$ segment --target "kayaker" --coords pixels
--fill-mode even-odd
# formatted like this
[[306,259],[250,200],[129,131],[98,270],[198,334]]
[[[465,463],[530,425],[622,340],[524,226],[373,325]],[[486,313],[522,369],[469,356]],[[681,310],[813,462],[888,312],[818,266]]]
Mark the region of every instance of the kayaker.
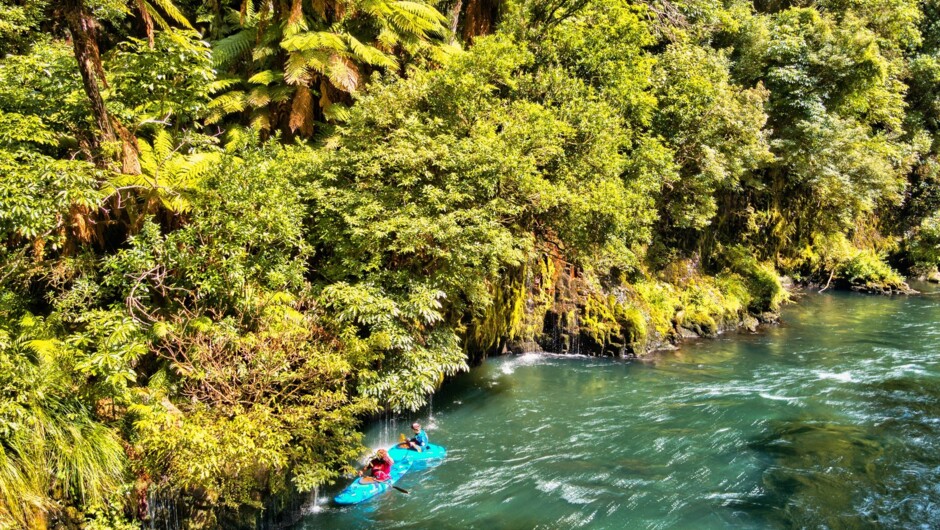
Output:
[[416,422],[412,424],[412,429],[415,434],[408,442],[409,448],[420,452],[427,448],[429,443],[429,440],[427,435],[419,423]]
[[372,478],[378,481],[385,481],[390,478],[391,466],[395,463],[385,449],[379,449],[373,458],[359,473],[360,476],[368,472]]

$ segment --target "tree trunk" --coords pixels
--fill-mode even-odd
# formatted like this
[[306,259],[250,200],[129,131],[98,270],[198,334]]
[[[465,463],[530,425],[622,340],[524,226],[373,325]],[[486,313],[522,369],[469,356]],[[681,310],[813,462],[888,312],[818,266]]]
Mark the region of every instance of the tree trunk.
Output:
[[134,135],[108,113],[100,91],[99,84],[107,86],[96,37],[96,22],[86,11],[82,0],[62,0],[61,5],[64,18],[72,37],[74,51],[84,86],[98,130],[98,135],[92,135],[93,147],[99,151],[99,164],[107,165],[106,159],[100,156],[102,145],[109,142],[121,142],[121,149],[118,159],[121,163],[123,173],[140,174],[140,167],[138,159],[139,150]]
[[451,12],[450,29],[450,34],[449,43],[453,44],[456,38],[460,17],[461,12],[463,5],[463,0],[457,0]]
[[464,11],[464,16],[463,37],[468,42],[472,42],[474,37],[493,33],[499,15],[501,0],[469,0]]

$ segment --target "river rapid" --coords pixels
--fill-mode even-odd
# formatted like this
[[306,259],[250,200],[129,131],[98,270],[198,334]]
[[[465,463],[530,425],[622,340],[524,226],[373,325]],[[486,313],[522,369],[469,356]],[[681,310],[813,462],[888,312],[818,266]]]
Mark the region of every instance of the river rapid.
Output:
[[[685,344],[678,351],[655,354],[646,360],[621,360],[539,354],[495,358],[448,383],[429,408],[413,416],[427,425],[431,441],[447,446],[448,458],[439,466],[406,474],[397,485],[411,493],[391,491],[364,504],[341,508],[328,501],[343,485],[320,492],[320,499],[296,529],[349,528],[471,528],[489,529],[608,528],[940,528],[940,292],[911,297],[879,297],[840,293],[809,295],[784,310],[781,324],[754,335],[736,334]],[[377,423],[366,434],[367,445],[376,448],[394,443],[399,432],[407,432],[411,417]]]

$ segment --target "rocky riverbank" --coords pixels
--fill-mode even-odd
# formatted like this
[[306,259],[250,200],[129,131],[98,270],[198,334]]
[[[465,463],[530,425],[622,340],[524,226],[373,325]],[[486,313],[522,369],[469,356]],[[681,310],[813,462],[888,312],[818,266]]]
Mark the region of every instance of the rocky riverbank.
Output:
[[[779,305],[789,297],[785,283],[769,266],[752,261],[741,262],[717,275],[704,274],[697,260],[680,260],[656,274],[648,274],[633,278],[600,278],[550,255],[544,255],[526,267],[518,281],[498,297],[502,304],[477,324],[471,345],[477,345],[476,360],[500,353],[538,351],[620,357],[642,356],[653,351],[674,348],[683,340],[713,336],[735,330],[756,331],[760,325],[777,322]],[[486,339],[484,332],[503,332],[499,336]]]

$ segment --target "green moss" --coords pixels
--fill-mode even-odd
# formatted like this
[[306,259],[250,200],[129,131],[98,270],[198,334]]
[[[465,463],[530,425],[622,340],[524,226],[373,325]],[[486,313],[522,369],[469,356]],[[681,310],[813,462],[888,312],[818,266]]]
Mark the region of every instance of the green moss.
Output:
[[636,283],[633,287],[639,296],[648,315],[651,323],[660,336],[665,337],[671,334],[673,330],[673,322],[677,309],[682,305],[676,288],[671,284],[654,280],[646,280]]
[[588,298],[582,314],[580,325],[581,329],[598,343],[604,345],[620,342],[621,338],[630,344],[645,341],[647,334],[646,319],[640,310],[620,302],[612,295],[605,296],[593,295]]
[[491,287],[492,302],[485,309],[482,316],[474,321],[473,332],[473,339],[476,347],[485,350],[495,347],[502,338],[513,339],[520,335],[524,325],[527,291],[524,280],[528,267],[524,267],[515,274],[506,274],[503,283]]
[[647,326],[646,319],[641,311],[634,307],[629,307],[622,305],[618,305],[621,311],[620,320],[624,333],[629,342],[634,344],[645,341],[647,336]]
[[580,324],[581,330],[590,336],[598,343],[604,345],[608,344],[612,336],[619,334],[620,328],[608,299],[597,296],[590,296],[587,301],[584,308]]

